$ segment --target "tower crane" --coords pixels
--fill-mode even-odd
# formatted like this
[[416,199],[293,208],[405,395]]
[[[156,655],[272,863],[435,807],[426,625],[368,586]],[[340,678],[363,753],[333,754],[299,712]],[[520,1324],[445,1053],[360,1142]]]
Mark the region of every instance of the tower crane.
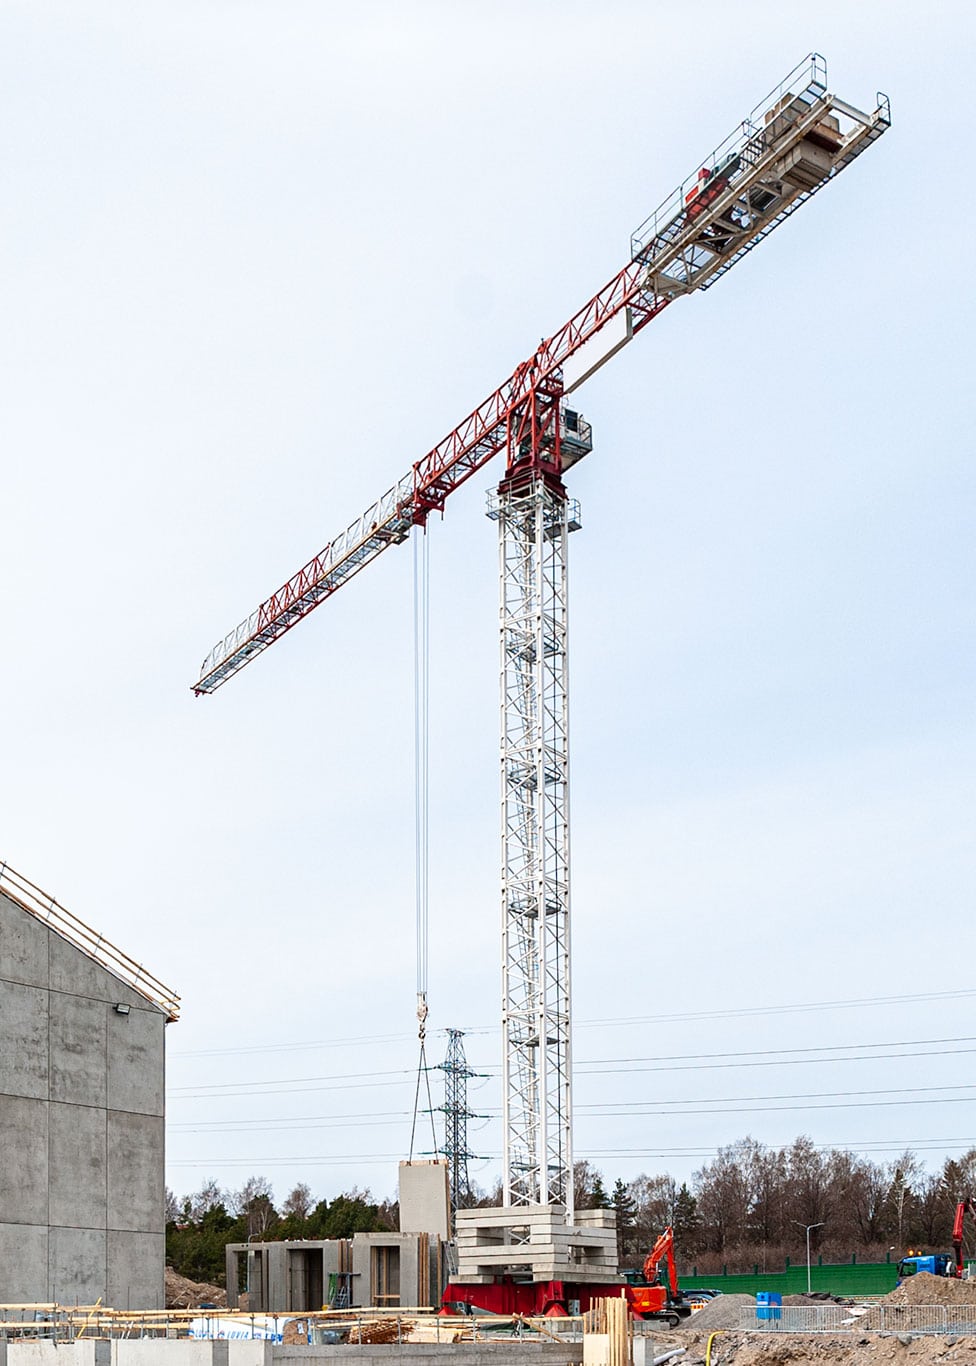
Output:
[[814,53],[787,76],[634,233],[629,257],[619,271],[411,469],[211,650],[192,689],[197,695],[213,693],[391,546],[400,544],[444,506],[450,494],[502,452],[507,466],[488,507],[500,530],[503,1121],[504,1205],[560,1205],[573,1220],[573,1169],[571,1127],[567,537],[579,525],[578,506],[568,495],[563,476],[593,448],[590,426],[564,400],[676,299],[706,291],[877,140],[890,125],[890,102],[881,94],[872,113],[863,112],[828,92],[825,61]]

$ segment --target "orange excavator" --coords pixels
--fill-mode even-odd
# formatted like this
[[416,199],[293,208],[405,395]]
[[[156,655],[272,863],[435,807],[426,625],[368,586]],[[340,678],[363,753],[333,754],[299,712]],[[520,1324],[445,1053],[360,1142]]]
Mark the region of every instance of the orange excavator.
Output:
[[[658,1238],[645,1259],[641,1276],[628,1277],[627,1296],[631,1311],[635,1317],[667,1319],[674,1327],[681,1317],[686,1317],[702,1305],[698,1293],[694,1291],[684,1294],[679,1288],[674,1253],[674,1229],[669,1226]],[[662,1276],[661,1260],[665,1262],[666,1276]]]

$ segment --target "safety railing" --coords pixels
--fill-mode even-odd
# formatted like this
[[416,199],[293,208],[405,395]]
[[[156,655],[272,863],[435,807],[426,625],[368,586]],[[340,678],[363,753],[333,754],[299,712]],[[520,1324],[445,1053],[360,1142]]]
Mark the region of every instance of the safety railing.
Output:
[[206,1309],[118,1311],[96,1305],[67,1307],[58,1304],[0,1305],[0,1343],[44,1339],[60,1344],[86,1339],[169,1338],[206,1340],[261,1339],[293,1345],[333,1345],[347,1342],[356,1345],[426,1344],[432,1346],[469,1342],[531,1341],[573,1343],[583,1338],[583,1319],[579,1316],[552,1319],[541,1316],[508,1315],[441,1317],[434,1308],[362,1308],[274,1313]]
[[139,964],[61,905],[51,896],[14,871],[6,862],[0,862],[0,891],[31,915],[45,924],[166,1013],[169,1022],[179,1019],[180,998]]
[[[741,154],[761,132],[766,111],[780,104],[791,95],[803,95],[812,101],[826,92],[826,64],[819,54],[813,53],[790,72],[718,146],[698,164],[714,168],[736,154]],[[698,170],[681,183],[632,234],[632,251],[634,258],[647,249],[647,244],[661,237],[664,225],[677,224],[682,216],[687,197],[695,189]]]
[[899,1305],[879,1303],[859,1306],[829,1304],[810,1306],[776,1306],[777,1317],[759,1319],[754,1308],[742,1306],[737,1327],[741,1330],[791,1334],[823,1334],[827,1335],[863,1333],[976,1335],[976,1304],[934,1305]]

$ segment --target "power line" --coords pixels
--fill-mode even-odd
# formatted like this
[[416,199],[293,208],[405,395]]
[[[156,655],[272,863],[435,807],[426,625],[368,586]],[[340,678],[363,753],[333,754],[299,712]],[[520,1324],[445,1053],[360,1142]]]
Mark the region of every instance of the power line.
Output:
[[[849,1101],[838,1101],[826,1104],[755,1106],[743,1106],[726,1108],[696,1109],[691,1108],[676,1110],[667,1109],[649,1110],[644,1113],[649,1117],[700,1116],[726,1114],[763,1114],[790,1111],[813,1111],[829,1109],[849,1109],[900,1106],[928,1106],[942,1104],[975,1103],[976,1096],[933,1098],[922,1100],[915,1099],[861,1102]],[[622,1113],[609,1112],[603,1115],[588,1116],[588,1118],[633,1117]]]
[[[210,1094],[235,1088],[266,1086],[287,1086],[311,1082],[351,1081],[360,1082],[364,1078],[378,1078],[413,1077],[413,1069],[398,1069],[393,1071],[332,1074],[300,1078],[273,1078],[254,1081],[201,1084],[196,1087],[182,1087],[170,1088],[169,1095],[191,1093],[196,1095]],[[386,1081],[380,1080],[368,1084],[377,1085],[386,1085]],[[219,1099],[219,1095],[214,1095],[214,1099]]]
[[[904,1088],[885,1088],[870,1090],[697,1098],[690,1100],[670,1099],[651,1102],[637,1101],[607,1101],[579,1104],[574,1109],[589,1112],[582,1118],[631,1117],[668,1113],[655,1108],[662,1106],[741,1104],[764,1101],[843,1099],[855,1096],[869,1097],[889,1095],[922,1096],[935,1092],[956,1091],[976,1091],[976,1084]],[[246,1129],[250,1132],[273,1132],[285,1129],[357,1127],[367,1128],[396,1124],[410,1116],[409,1110],[284,1117],[269,1125],[256,1124],[252,1118],[228,1120],[191,1122],[169,1125],[170,1132],[217,1133]],[[479,1118],[493,1120],[501,1115],[497,1107],[490,1107]],[[919,1104],[939,1103],[937,1097],[919,1102]],[[696,1109],[677,1113],[703,1113]],[[875,1102],[865,1101],[866,1109]],[[974,1095],[960,1099],[976,1099]]]
[[605,1067],[609,1063],[632,1063],[762,1057],[792,1054],[808,1054],[816,1052],[839,1052],[862,1048],[869,1049],[895,1047],[913,1047],[921,1045],[976,1042],[976,1036],[960,1036],[958,1037],[934,1039],[885,1041],[877,1043],[833,1044],[798,1048],[770,1049],[714,1053],[671,1055],[657,1055],[627,1058],[615,1057],[584,1060],[577,1063],[576,1067],[593,1066]]
[[[748,1067],[778,1067],[913,1058],[959,1056],[976,1052],[973,1048],[857,1054],[849,1056],[804,1056],[808,1054],[838,1053],[857,1048],[876,1049],[885,1048],[920,1049],[922,1045],[976,1041],[972,1035],[955,1038],[823,1046],[812,1048],[776,1050],[766,1049],[735,1053],[664,1055],[651,1066],[612,1066],[616,1059],[592,1059],[577,1065],[577,1077],[596,1075],[585,1068],[599,1068],[599,1075],[738,1069]],[[218,1099],[281,1094],[300,1094],[322,1090],[362,1089],[370,1087],[404,1085],[413,1075],[409,1068],[395,1071],[335,1074],[284,1079],[268,1078],[257,1081],[233,1082],[173,1088],[168,1092],[172,1100],[184,1100],[198,1098]],[[730,1058],[741,1061],[715,1061]]]
[[845,1057],[800,1057],[729,1063],[707,1063],[673,1066],[627,1067],[618,1068],[607,1066],[602,1067],[599,1072],[585,1073],[581,1075],[610,1075],[667,1072],[708,1071],[763,1067],[787,1067],[827,1063],[831,1064],[911,1058],[941,1057],[945,1058],[973,1054],[976,1049],[966,1048],[856,1055]]
[[715,1104],[742,1102],[838,1098],[854,1096],[917,1095],[938,1091],[949,1091],[976,1090],[976,1084],[910,1088],[883,1088],[875,1090],[862,1090],[834,1092],[779,1094],[758,1096],[701,1098],[686,1101],[680,1100],[665,1100],[650,1102],[597,1102],[575,1106],[576,1110],[593,1110],[595,1115],[603,1114],[605,1106],[617,1106],[612,1115],[625,1112],[635,1114],[655,1112],[653,1107],[660,1105]]
[[[364,1154],[308,1157],[304,1156],[184,1159],[171,1160],[169,1167],[187,1167],[212,1169],[216,1167],[247,1167],[298,1166],[303,1167],[386,1164],[400,1160],[402,1153],[389,1154]],[[858,1153],[917,1151],[971,1151],[975,1145],[971,1136],[957,1139],[890,1139],[876,1142],[826,1143],[812,1145],[819,1152],[850,1151]],[[706,1158],[718,1156],[719,1148],[673,1148],[585,1149],[583,1156],[589,1160],[595,1159],[606,1160],[620,1157],[669,1159],[684,1158]],[[486,1155],[485,1161],[498,1161],[500,1153]],[[762,1144],[764,1148],[788,1147],[788,1144]]]
[[[608,1017],[574,1022],[574,1030],[608,1027],[753,1017],[844,1009],[855,1009],[963,999],[976,995],[976,989],[963,989],[817,1002],[792,1003],[770,1006],[732,1007],[720,1010],[688,1012],[644,1016]],[[308,1050],[334,1047],[375,1046],[405,1042],[403,1033],[367,1036],[354,1036],[276,1044],[237,1046],[220,1049],[176,1050],[168,1055],[172,1059],[195,1057],[224,1056]],[[465,1034],[490,1035],[500,1032],[497,1024],[466,1027]],[[446,1034],[446,1030],[434,1030],[434,1034]]]
[[[365,1128],[374,1120],[385,1122],[410,1117],[410,1110],[371,1112],[275,1118],[273,1127],[277,1128],[307,1122],[330,1121],[339,1121],[353,1123],[362,1123]],[[253,1128],[254,1118],[239,1119],[210,1121],[195,1121],[168,1125],[169,1131],[204,1132],[229,1131],[236,1128]]]
[[[869,1109],[902,1106],[927,1107],[944,1104],[976,1103],[976,1095],[914,1099],[851,1101],[837,1100],[826,1103],[771,1105],[738,1105],[717,1107],[717,1102],[704,1102],[711,1108],[649,1109],[639,1111],[617,1110],[602,1110],[597,1113],[580,1116],[581,1119],[686,1117],[715,1115],[770,1114],[798,1111],[807,1112],[838,1109]],[[298,1132],[345,1128],[373,1128],[400,1125],[409,1115],[405,1112],[401,1118],[364,1123],[360,1121],[333,1121],[326,1119],[295,1122],[284,1121],[266,1125],[243,1122],[234,1130],[217,1127],[172,1126],[185,1133],[213,1133],[240,1132],[243,1127],[249,1133]],[[501,1117],[496,1113],[482,1118],[496,1122]],[[692,1102],[675,1102],[691,1108]],[[858,1093],[836,1093],[840,1095],[852,1095]]]

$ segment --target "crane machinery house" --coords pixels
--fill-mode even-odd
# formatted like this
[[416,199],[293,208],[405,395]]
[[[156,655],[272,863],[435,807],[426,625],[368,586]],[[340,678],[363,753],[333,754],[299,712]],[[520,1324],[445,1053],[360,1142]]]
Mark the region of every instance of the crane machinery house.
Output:
[[164,1308],[164,1030],[179,1015],[179,999],[140,966],[5,863],[0,863],[0,1208],[0,1304],[101,1304],[121,1309]]

